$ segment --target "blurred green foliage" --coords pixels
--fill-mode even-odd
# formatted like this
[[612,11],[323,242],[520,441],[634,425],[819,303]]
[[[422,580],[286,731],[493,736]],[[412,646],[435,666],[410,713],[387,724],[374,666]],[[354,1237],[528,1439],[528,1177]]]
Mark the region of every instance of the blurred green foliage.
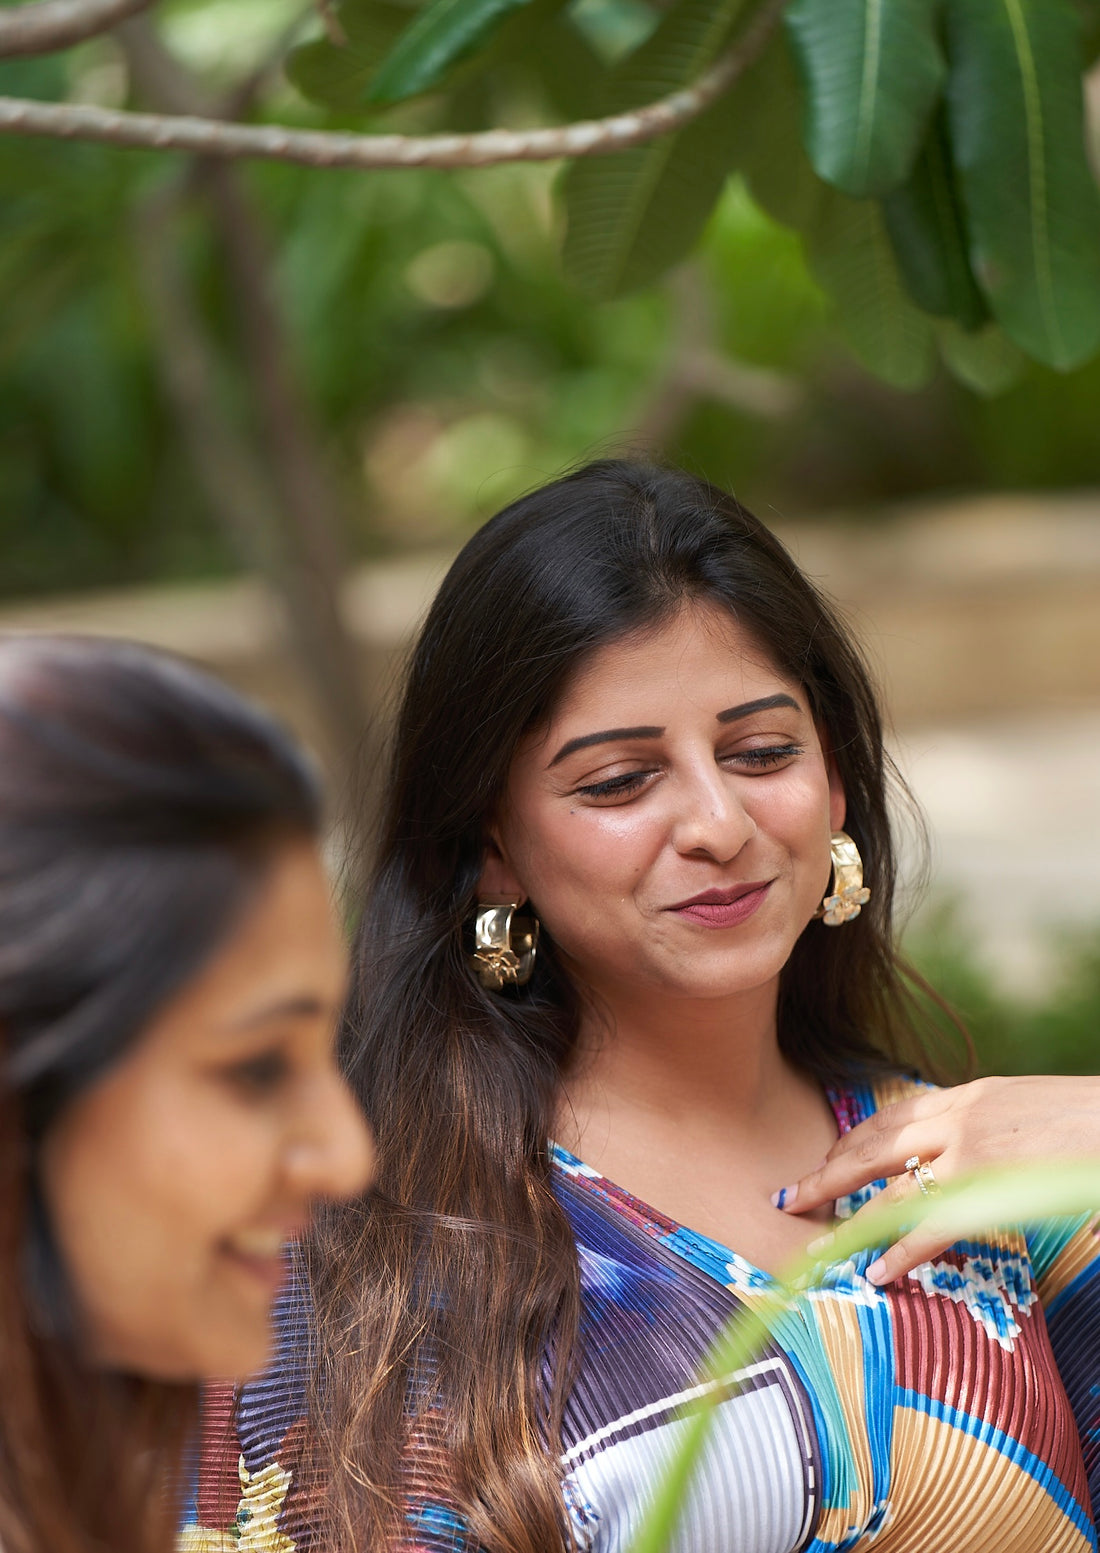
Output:
[[401,26],[394,0],[334,0],[337,35],[305,44],[290,58],[289,75],[305,96],[370,128],[377,107],[435,98],[446,128],[483,128],[499,82],[511,79],[527,100],[574,119],[628,112],[692,87],[734,47],[743,61],[735,83],[687,124],[615,155],[576,159],[563,178],[564,266],[587,295],[609,299],[651,283],[692,252],[731,174],[743,175],[760,206],[801,233],[816,275],[838,307],[847,337],[871,371],[897,386],[916,388],[929,380],[938,355],[965,382],[1005,383],[1009,358],[1029,357],[1063,370],[1082,364],[1100,349],[1100,195],[1086,155],[1082,75],[1092,56],[1097,10],[1093,0],[894,0],[885,8],[857,0],[788,0],[781,16],[772,0],[665,0],[661,5],[589,0],[580,9],[560,0],[426,0]]
[[1019,1074],[1038,1073],[1095,1074],[1100,1068],[1100,929],[1062,934],[1054,951],[1049,985],[1026,996],[1006,992],[1001,979],[960,927],[956,911],[948,904],[932,912],[910,935],[906,950],[923,976],[963,1019],[974,1043],[977,1073]]
[[[764,213],[747,191],[759,171],[745,147],[746,178],[727,181],[687,272],[611,301],[595,301],[562,273],[559,189],[573,174],[524,165],[468,172],[345,173],[271,164],[241,168],[267,227],[295,367],[345,495],[353,556],[434,541],[470,527],[510,496],[591,455],[645,445],[723,482],[760,510],[786,516],[877,507],[914,494],[1011,486],[1073,486],[1100,482],[1100,361],[1063,374],[1018,360],[1000,362],[1013,385],[994,399],[975,395],[941,368],[918,393],[903,393],[870,376],[850,355],[801,236]],[[0,141],[0,593],[6,596],[226,573],[238,563],[190,468],[164,392],[133,234],[138,212],[188,174],[184,158],[3,137]],[[472,126],[583,110],[585,58],[598,73],[644,57],[659,18],[643,0],[579,0],[562,51],[580,37],[587,51],[549,79],[558,101],[536,102],[518,38],[543,15],[536,2],[504,17],[491,77],[475,57],[457,65],[446,91],[389,110],[395,128],[433,129],[447,113]],[[164,39],[208,87],[226,89],[270,55],[300,10],[289,0],[176,0],[157,11]],[[227,415],[246,400],[223,264],[196,191],[176,238],[181,262],[217,351]],[[120,50],[106,39],[49,59],[0,63],[0,92],[122,103],[130,87]],[[298,49],[288,78],[275,70],[255,112],[302,124],[359,123],[351,107],[317,107],[297,89],[334,53],[321,39]],[[407,5],[350,7],[344,86],[351,102],[414,13]],[[959,329],[941,348],[996,353]],[[786,154],[778,141],[768,151],[777,168]],[[731,387],[714,363],[735,368]]]

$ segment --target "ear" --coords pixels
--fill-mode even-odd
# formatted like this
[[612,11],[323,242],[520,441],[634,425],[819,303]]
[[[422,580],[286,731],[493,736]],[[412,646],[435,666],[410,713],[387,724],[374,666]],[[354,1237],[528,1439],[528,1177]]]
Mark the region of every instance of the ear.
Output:
[[840,773],[834,756],[829,752],[826,756],[826,765],[828,780],[830,826],[833,831],[843,829],[846,814],[846,797]]
[[496,826],[490,826],[484,852],[478,886],[479,896],[488,899],[495,898],[512,898],[522,903],[527,897],[527,893],[507,857]]

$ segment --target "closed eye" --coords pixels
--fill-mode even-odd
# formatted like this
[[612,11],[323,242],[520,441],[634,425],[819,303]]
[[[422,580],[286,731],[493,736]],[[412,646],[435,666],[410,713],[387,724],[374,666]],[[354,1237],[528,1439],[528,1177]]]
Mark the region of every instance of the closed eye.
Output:
[[275,1091],[283,1084],[290,1074],[290,1063],[285,1053],[276,1048],[235,1063],[221,1070],[228,1083],[247,1097],[260,1098]]
[[767,770],[783,765],[804,752],[802,747],[794,744],[789,745],[754,748],[737,751],[723,758],[754,770]]
[[637,771],[616,776],[597,783],[579,787],[576,791],[581,795],[594,798],[623,797],[629,796],[640,790],[652,773],[645,771]]

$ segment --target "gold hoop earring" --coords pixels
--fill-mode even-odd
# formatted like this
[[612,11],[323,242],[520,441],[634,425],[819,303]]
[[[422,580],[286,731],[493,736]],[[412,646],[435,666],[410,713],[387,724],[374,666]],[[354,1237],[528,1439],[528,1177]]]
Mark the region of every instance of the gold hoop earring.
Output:
[[513,899],[483,901],[479,903],[474,924],[475,949],[470,961],[480,983],[487,990],[500,992],[506,986],[521,986],[530,980],[535,962],[540,922],[533,916],[516,917],[521,901]]
[[815,916],[822,919],[825,925],[832,926],[844,925],[859,916],[861,909],[870,899],[870,890],[863,885],[863,863],[856,844],[846,832],[839,830],[833,832],[830,839],[830,851],[833,869],[831,886]]

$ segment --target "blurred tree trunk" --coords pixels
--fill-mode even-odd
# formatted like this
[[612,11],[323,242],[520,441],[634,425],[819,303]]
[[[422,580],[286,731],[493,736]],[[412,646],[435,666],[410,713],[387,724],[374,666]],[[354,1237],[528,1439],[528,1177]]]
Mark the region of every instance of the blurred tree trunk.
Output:
[[[337,819],[350,845],[371,815],[378,765],[362,682],[360,656],[341,614],[341,590],[346,568],[339,498],[308,406],[293,379],[290,343],[273,282],[271,255],[263,224],[236,169],[225,163],[201,162],[178,188],[165,190],[149,203],[139,220],[142,261],[166,390],[211,506],[245,565],[261,574],[281,605],[290,646],[306,679],[325,736]],[[178,259],[175,227],[190,198],[203,202],[224,260],[226,282],[239,328],[239,351],[233,364],[254,419],[251,427],[234,424],[220,408],[222,365]],[[117,29],[137,90],[153,107],[176,113],[217,113],[217,108],[166,50],[147,18],[138,18]]]

